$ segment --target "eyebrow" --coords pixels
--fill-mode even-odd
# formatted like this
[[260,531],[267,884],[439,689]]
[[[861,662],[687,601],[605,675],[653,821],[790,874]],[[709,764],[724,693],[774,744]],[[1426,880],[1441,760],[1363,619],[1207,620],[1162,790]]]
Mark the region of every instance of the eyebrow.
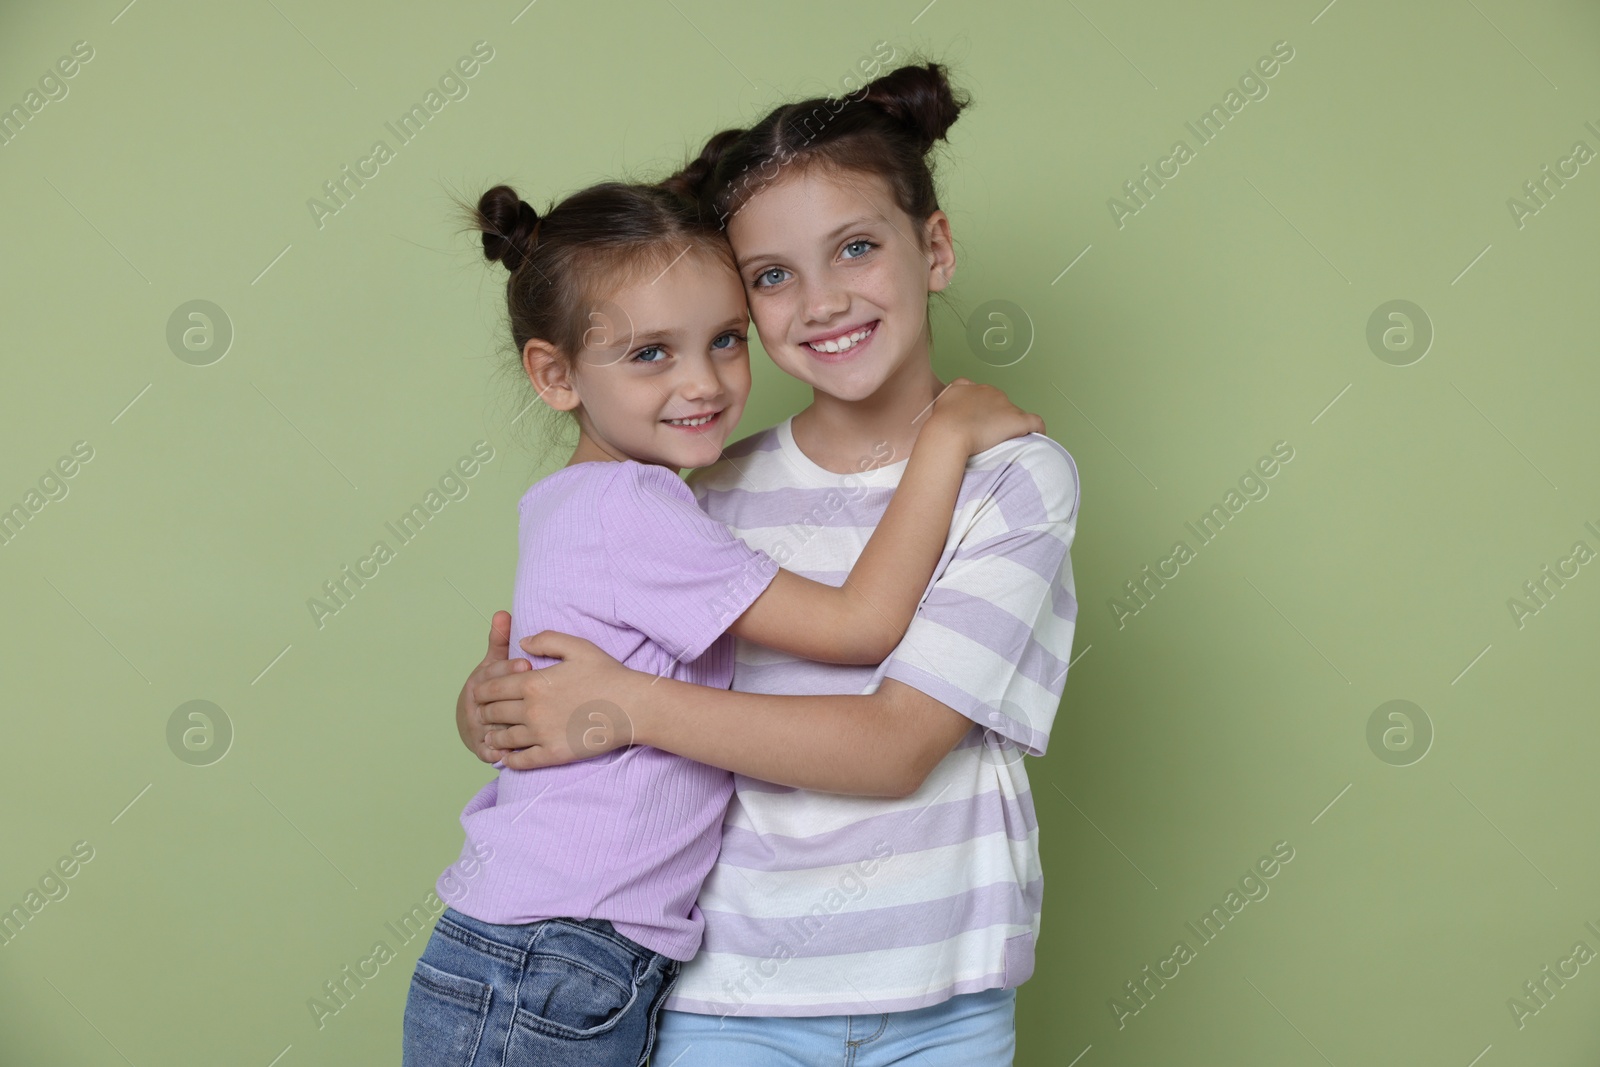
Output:
[[[834,241],[850,230],[884,221],[877,215],[863,215],[847,221],[823,237],[823,241],[830,242]],[[764,251],[739,259],[741,269],[745,269],[750,264],[764,258],[775,257],[777,253]]]
[[[645,331],[637,331],[631,335],[630,347],[635,347],[639,345],[675,341],[683,331],[674,327],[660,327]],[[748,313],[729,317],[716,327],[717,336],[731,329],[745,328],[749,321]]]

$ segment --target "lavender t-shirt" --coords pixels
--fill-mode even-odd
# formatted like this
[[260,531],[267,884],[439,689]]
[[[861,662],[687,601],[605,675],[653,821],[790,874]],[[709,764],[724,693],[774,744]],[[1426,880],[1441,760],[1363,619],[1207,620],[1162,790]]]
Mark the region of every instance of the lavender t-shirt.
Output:
[[[528,771],[505,769],[473,797],[460,816],[467,837],[460,859],[437,880],[438,897],[460,912],[493,924],[524,924],[556,917],[607,919],[626,937],[676,960],[690,960],[700,945],[704,921],[695,900],[718,851],[733,778],[729,773],[646,746],[629,746],[595,759]],[[522,652],[519,640],[545,629],[587,638],[630,669],[727,689],[733,671],[733,640],[725,630],[768,586],[779,566],[700,510],[691,491],[673,470],[630,460],[569,465],[533,485],[520,501],[519,556],[514,593],[511,652],[542,668],[556,662]],[[574,735],[625,727],[626,710],[599,704],[579,708],[570,727]]]

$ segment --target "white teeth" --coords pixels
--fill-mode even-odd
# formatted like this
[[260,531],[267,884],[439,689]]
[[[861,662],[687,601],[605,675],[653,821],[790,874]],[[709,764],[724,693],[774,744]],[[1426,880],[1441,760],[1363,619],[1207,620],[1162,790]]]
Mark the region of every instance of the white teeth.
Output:
[[692,419],[670,419],[666,421],[674,425],[690,427],[698,426],[706,424],[714,418],[716,413]]
[[821,342],[807,342],[808,346],[816,350],[832,354],[847,350],[865,338],[872,332],[870,328],[865,328],[842,337]]

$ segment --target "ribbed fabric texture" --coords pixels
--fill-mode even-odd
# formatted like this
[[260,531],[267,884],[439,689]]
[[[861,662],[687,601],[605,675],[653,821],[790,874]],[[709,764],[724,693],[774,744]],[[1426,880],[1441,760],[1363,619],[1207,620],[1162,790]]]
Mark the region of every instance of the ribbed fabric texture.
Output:
[[[703,923],[695,898],[717,852],[733,778],[728,773],[645,746],[629,746],[592,760],[529,771],[504,769],[467,804],[460,817],[467,837],[459,860],[438,879],[437,894],[453,908],[488,923],[521,924],[557,917],[608,919],[626,937],[674,959],[688,960],[700,945]],[[537,482],[520,500],[519,555],[513,598],[511,653],[541,667],[555,661],[530,657],[519,648],[521,638],[552,629],[590,640],[629,668],[724,689],[731,679],[733,641],[726,628],[761,594],[779,568],[767,555],[744,545],[726,526],[707,517],[677,473],[655,465],[627,461],[579,463]],[[626,729],[627,709],[598,705],[580,708],[571,731]]]

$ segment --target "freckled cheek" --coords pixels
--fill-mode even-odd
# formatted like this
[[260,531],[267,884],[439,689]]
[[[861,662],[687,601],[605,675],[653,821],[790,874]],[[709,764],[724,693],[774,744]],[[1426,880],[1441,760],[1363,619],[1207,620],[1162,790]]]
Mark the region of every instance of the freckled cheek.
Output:
[[895,308],[895,289],[892,272],[878,268],[859,273],[851,279],[847,287],[853,307],[852,314],[859,312],[870,314],[872,309],[891,310]]
[[901,306],[914,305],[926,295],[926,284],[921,274],[922,264],[918,261],[903,264],[892,276],[884,278],[885,299],[890,300]]

